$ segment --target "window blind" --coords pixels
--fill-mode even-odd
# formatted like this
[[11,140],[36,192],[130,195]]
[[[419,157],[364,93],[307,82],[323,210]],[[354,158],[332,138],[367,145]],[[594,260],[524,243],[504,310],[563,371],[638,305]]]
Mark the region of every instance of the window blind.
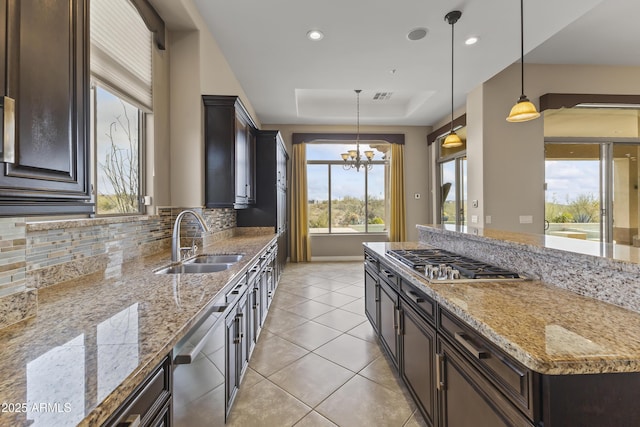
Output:
[[129,0],[90,0],[91,73],[102,82],[116,90],[123,96],[129,98],[143,109],[152,111],[152,36],[136,9],[131,4]]

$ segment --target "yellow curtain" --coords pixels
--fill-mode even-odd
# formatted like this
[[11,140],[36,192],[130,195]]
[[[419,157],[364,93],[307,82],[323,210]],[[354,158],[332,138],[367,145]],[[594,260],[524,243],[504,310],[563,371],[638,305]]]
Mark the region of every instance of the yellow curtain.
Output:
[[290,241],[290,262],[306,262],[311,261],[311,254],[310,241],[308,233],[307,177],[306,160],[306,145],[303,143],[293,144],[292,166],[291,199],[291,218]]
[[391,144],[390,175],[390,197],[389,240],[392,242],[401,242],[406,240],[406,214],[405,201],[404,178],[404,144]]

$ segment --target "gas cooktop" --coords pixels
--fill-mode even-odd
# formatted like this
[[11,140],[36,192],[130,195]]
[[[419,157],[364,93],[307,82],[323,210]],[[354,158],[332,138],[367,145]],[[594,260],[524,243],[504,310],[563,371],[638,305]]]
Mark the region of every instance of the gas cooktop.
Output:
[[463,256],[445,250],[434,248],[423,248],[403,250],[405,249],[387,250],[388,255],[402,262],[415,270],[423,272],[427,279],[440,281],[481,280],[483,279],[492,281],[509,280],[524,280],[525,278],[514,272]]

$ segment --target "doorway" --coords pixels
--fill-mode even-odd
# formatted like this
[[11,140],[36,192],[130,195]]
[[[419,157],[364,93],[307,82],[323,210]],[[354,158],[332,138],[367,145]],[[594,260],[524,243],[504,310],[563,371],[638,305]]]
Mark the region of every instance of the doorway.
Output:
[[640,144],[636,141],[592,141],[585,140],[577,142],[545,142],[545,234],[577,239],[588,240],[626,245],[640,246],[639,236],[640,211],[638,191]]
[[440,192],[439,196],[440,204],[440,224],[454,224],[458,226],[466,225],[467,191],[467,161],[466,154],[461,154],[452,158],[440,162],[439,173],[439,184]]

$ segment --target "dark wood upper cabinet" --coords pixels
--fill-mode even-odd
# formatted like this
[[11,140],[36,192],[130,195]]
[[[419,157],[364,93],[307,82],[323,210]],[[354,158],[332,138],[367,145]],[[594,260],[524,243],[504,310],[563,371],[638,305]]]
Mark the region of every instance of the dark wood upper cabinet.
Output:
[[255,202],[256,195],[255,182],[255,169],[256,125],[237,96],[202,95],[205,111],[204,135],[205,141],[205,205],[209,208],[216,208],[233,207],[238,209],[247,208]]
[[[2,95],[15,100],[15,118],[9,117],[5,108],[3,114],[3,159],[0,177],[0,215],[75,213],[93,213],[93,205],[90,201],[89,164],[89,30],[88,0],[50,1],[22,0],[0,0],[0,61],[4,61],[1,67]],[[12,122],[15,129],[15,139],[13,143],[4,137]],[[12,149],[16,152],[13,159],[7,159],[4,155]]]

